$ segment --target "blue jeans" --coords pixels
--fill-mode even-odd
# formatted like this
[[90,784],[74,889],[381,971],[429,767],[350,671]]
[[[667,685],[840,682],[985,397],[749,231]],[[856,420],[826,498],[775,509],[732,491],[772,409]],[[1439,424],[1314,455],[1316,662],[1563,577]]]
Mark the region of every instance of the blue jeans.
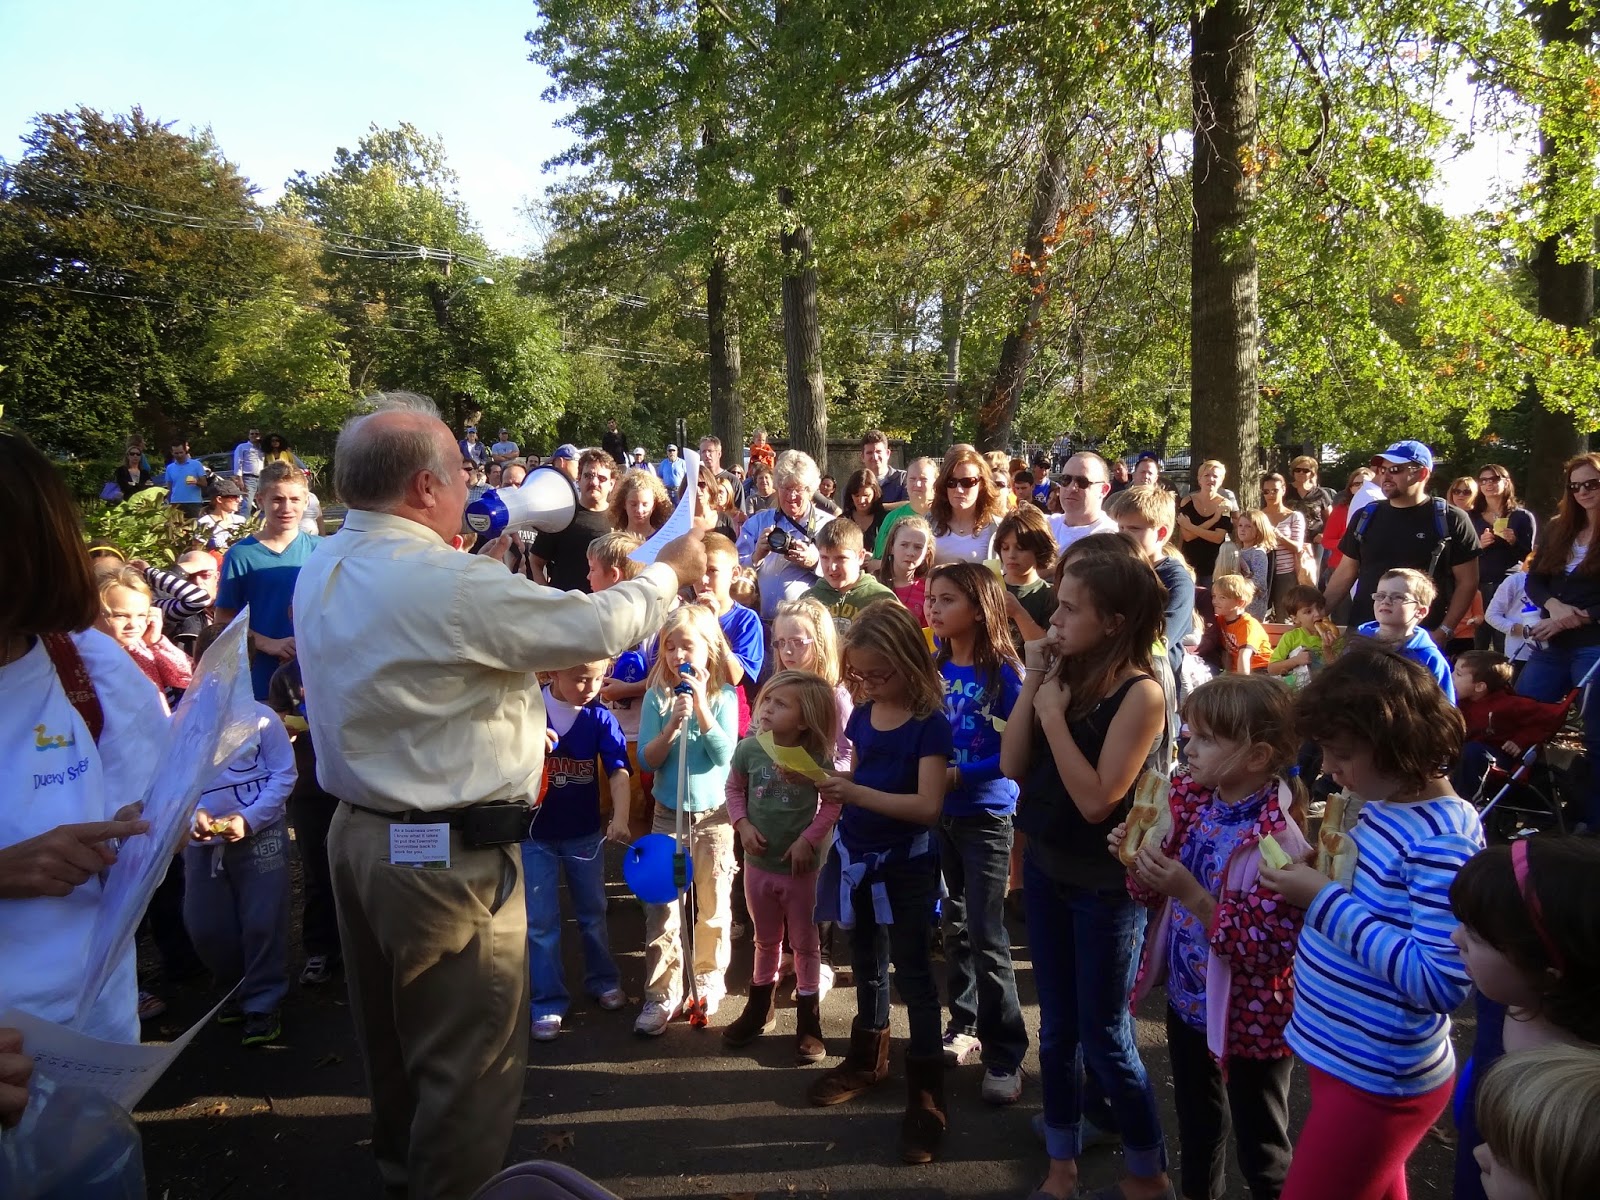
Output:
[[[1564,647],[1550,645],[1533,652],[1517,682],[1517,694],[1552,703],[1561,700],[1600,659],[1600,645]],[[1589,771],[1581,818],[1590,832],[1600,831],[1600,784],[1595,773],[1600,766],[1600,701],[1583,705],[1583,738]],[[1600,683],[1600,672],[1595,682]]]
[[189,844],[184,849],[184,921],[199,956],[224,989],[240,983],[235,999],[245,1013],[272,1013],[281,1006],[288,990],[288,935],[290,912],[289,840],[285,820],[280,819],[233,843]]
[[1108,892],[1075,887],[1050,878],[1025,854],[1024,861],[1025,910],[1040,1008],[1039,1050],[1047,1151],[1053,1160],[1072,1161],[1081,1156],[1085,1069],[1103,1091],[1123,1140],[1127,1167],[1134,1176],[1155,1176],[1167,1168],[1167,1152],[1154,1093],[1135,1043],[1129,1006],[1147,914],[1122,891]]
[[1020,1066],[1029,1043],[1018,997],[1004,910],[1013,835],[1010,815],[983,811],[971,815],[943,817],[938,828],[941,867],[949,894],[943,905],[946,929],[947,990],[951,1031],[972,1034],[980,1038],[984,1065],[1011,1073]]
[[531,991],[531,1012],[534,1019],[565,1016],[570,998],[564,981],[560,945],[561,912],[559,886],[563,871],[583,944],[586,992],[596,997],[620,985],[620,974],[608,946],[602,832],[567,839],[527,840],[520,845],[524,868]]
[[885,867],[873,877],[885,885],[893,922],[883,926],[876,921],[870,881],[856,888],[852,895],[856,923],[851,931],[853,968],[857,982],[857,1028],[886,1029],[890,1018],[889,967],[893,962],[895,988],[907,1009],[910,1032],[908,1054],[929,1058],[942,1054],[940,1002],[932,970],[931,935],[938,869],[937,856],[930,853]]

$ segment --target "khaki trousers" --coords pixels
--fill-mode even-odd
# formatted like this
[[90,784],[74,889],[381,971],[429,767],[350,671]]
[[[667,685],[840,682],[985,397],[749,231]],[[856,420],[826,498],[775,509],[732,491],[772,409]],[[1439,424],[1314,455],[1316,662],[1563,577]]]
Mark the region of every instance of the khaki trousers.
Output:
[[389,865],[389,820],[341,804],[329,828],[328,855],[352,1014],[363,1055],[374,1115],[373,1148],[388,1194],[413,1200],[465,1200],[503,1166],[521,1099],[527,1056],[529,996],[523,875],[517,845],[473,850],[452,830],[450,868],[431,870]]
[[[734,871],[733,832],[725,806],[708,812],[685,816],[686,828],[693,819],[692,871],[697,917],[694,929],[694,974],[715,977],[720,983],[731,958],[731,894]],[[645,904],[646,966],[645,998],[674,1006],[683,999],[683,955],[678,904]],[[675,828],[675,811],[657,804],[651,831],[672,834]]]

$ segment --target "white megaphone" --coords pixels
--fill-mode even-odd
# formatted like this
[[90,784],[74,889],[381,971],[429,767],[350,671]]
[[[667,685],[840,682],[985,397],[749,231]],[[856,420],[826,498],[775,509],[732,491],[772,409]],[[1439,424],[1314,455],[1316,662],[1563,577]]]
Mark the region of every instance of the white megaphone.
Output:
[[578,506],[577,492],[570,478],[558,468],[546,466],[531,471],[519,487],[488,490],[467,506],[465,521],[467,528],[487,541],[492,541],[508,530],[530,529],[552,533],[564,531],[572,521]]

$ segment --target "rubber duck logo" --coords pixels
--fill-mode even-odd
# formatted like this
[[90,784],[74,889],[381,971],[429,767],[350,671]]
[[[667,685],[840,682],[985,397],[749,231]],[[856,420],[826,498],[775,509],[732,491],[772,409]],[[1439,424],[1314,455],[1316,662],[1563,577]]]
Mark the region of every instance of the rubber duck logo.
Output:
[[36,750],[41,752],[49,750],[74,747],[76,743],[75,734],[61,735],[50,735],[42,723],[34,727],[36,738]]

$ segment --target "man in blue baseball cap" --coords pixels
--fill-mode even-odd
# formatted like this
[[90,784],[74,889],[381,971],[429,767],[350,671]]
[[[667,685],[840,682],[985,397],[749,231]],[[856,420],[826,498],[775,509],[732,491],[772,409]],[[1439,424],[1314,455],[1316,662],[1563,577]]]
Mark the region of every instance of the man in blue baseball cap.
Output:
[[1385,572],[1409,567],[1429,575],[1439,594],[1420,622],[1441,646],[1465,614],[1477,589],[1479,546],[1468,514],[1426,491],[1435,465],[1431,450],[1421,442],[1408,440],[1393,444],[1373,458],[1370,464],[1384,498],[1352,513],[1338,550],[1345,556],[1329,580],[1325,592],[1330,608],[1354,588],[1351,626],[1373,621],[1373,594]]

